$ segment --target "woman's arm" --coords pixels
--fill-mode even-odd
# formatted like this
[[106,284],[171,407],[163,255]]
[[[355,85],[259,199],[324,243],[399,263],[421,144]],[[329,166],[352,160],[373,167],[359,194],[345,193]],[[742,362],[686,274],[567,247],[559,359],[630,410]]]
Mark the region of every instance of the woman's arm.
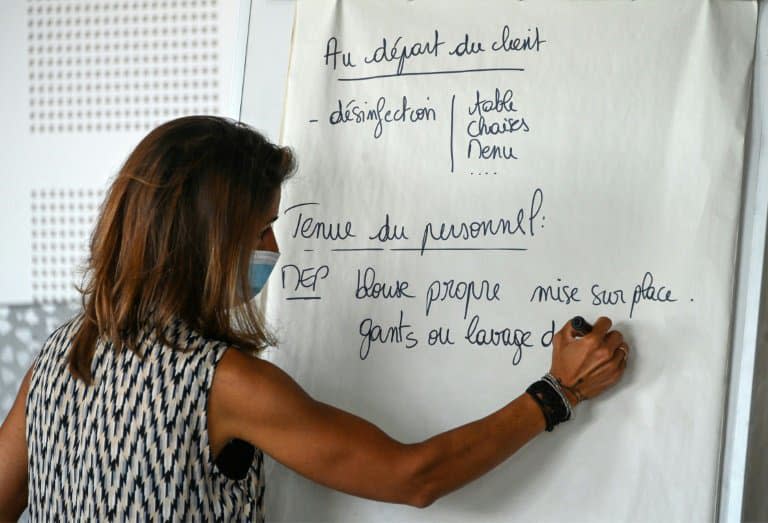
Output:
[[16,521],[20,517],[27,505],[27,449],[25,431],[25,404],[29,387],[31,368],[25,375],[14,403],[0,429],[0,521]]
[[[222,358],[216,372],[209,401],[209,432],[214,450],[233,437],[248,441],[288,467],[321,484],[351,494],[372,499],[423,507],[485,473],[506,459],[545,428],[545,421],[540,409],[529,395],[523,394],[493,414],[415,444],[403,444],[391,438],[376,426],[356,416],[315,400],[305,393],[289,376],[272,364],[229,350]],[[586,385],[591,398],[619,379],[623,369],[621,362],[623,353],[614,349],[623,342],[618,332],[607,333],[611,322],[605,318],[596,322],[594,332],[582,339],[574,339],[565,326],[556,336],[554,356],[563,353],[562,345],[568,345],[566,366],[561,360],[557,365],[569,378],[568,385],[587,375],[579,387]]]

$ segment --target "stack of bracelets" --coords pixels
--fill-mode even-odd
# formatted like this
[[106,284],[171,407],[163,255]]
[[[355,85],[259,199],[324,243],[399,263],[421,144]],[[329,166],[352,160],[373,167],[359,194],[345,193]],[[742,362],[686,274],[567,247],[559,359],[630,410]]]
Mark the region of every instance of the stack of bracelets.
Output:
[[[573,412],[569,401],[564,393],[563,388],[568,388],[563,385],[552,374],[548,373],[542,377],[542,379],[530,385],[526,392],[531,395],[540,407],[544,415],[546,422],[546,430],[551,432],[556,425],[562,422],[573,418]],[[568,389],[577,396],[577,399],[582,399],[576,390]]]

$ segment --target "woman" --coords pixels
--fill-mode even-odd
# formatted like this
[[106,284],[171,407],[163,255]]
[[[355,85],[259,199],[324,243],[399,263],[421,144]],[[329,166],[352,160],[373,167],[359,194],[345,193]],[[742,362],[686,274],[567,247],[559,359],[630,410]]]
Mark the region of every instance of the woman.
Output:
[[492,415],[417,443],[400,443],[367,421],[309,397],[284,371],[254,356],[273,342],[251,300],[265,282],[279,250],[271,226],[278,214],[281,185],[295,168],[291,151],[271,144],[246,125],[216,116],[187,116],[166,123],[149,133],[129,156],[109,190],[93,234],[81,313],[51,334],[24,379],[17,398],[0,431],[0,520],[17,518],[28,504],[33,519],[142,519],[263,520],[262,451],[314,481],[357,496],[424,507],[495,467],[540,432],[568,419],[578,401],[597,396],[622,376],[629,348],[607,318],[598,319],[592,332],[580,338],[568,322],[555,336],[550,373]]

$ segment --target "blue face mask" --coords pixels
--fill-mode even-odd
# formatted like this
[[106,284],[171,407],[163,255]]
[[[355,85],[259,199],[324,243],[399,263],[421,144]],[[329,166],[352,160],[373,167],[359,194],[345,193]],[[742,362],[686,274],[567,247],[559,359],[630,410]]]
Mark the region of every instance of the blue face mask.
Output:
[[253,252],[249,265],[249,280],[251,291],[251,297],[255,297],[262,289],[266,283],[281,253],[270,251],[257,250]]

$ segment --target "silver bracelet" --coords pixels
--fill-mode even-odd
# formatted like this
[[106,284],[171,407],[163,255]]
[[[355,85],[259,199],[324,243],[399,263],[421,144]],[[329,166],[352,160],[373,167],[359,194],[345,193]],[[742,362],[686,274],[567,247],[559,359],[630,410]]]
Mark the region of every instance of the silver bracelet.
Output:
[[575,419],[574,413],[570,403],[567,397],[561,387],[558,381],[551,373],[547,373],[541,378],[545,381],[557,392],[563,402],[567,412],[567,417],[564,419],[568,420]]

